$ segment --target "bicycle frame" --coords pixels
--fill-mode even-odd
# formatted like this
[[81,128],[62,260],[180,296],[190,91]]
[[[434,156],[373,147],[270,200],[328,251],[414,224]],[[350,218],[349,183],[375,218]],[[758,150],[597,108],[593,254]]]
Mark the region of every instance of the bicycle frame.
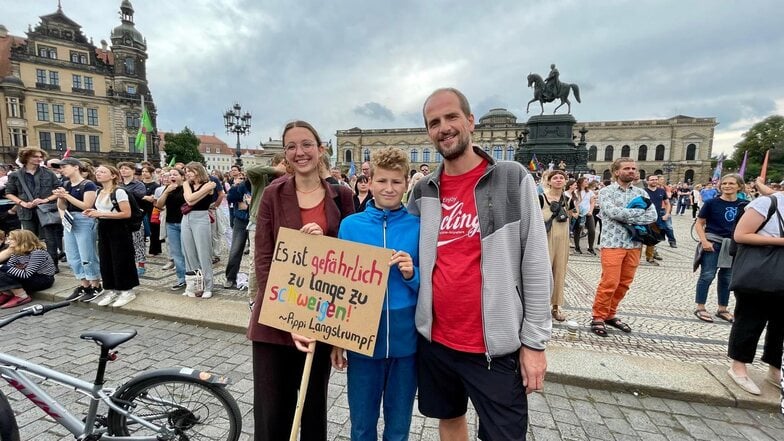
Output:
[[[123,441],[156,441],[163,437],[175,435],[165,427],[157,426],[136,416],[116,405],[112,400],[111,395],[113,391],[54,370],[0,352],[0,376],[28,399],[71,433],[78,438],[94,434],[98,406],[101,401],[107,404],[111,409],[144,426],[158,433],[154,437],[118,436],[111,436],[104,433],[101,439]],[[74,416],[35,382],[26,376],[26,373],[70,388],[87,396],[91,399],[84,423]]]

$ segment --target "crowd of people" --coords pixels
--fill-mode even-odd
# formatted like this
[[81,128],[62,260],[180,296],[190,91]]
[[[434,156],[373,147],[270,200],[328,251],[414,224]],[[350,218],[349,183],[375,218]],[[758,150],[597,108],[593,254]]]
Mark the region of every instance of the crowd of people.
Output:
[[[20,168],[4,179],[7,204],[0,204],[4,231],[17,218],[0,253],[0,303],[9,308],[29,302],[28,291],[51,287],[60,260],[67,261],[76,279],[73,298],[119,307],[133,300],[148,255],[166,254],[177,281],[171,288],[189,297],[211,298],[224,229],[232,232],[223,288],[237,288],[243,262],[252,265],[247,283],[253,305],[246,337],[252,342],[255,440],[286,439],[290,430],[307,353],[314,353],[303,413],[300,440],[324,440],[327,436],[327,390],[331,369],[346,369],[352,440],[377,440],[377,420],[384,409],[384,439],[407,439],[416,392],[421,414],[438,419],[441,439],[467,439],[466,409],[469,398],[477,411],[481,439],[525,440],[528,415],[526,394],[542,389],[547,365],[545,351],[554,320],[565,321],[564,284],[570,255],[586,253],[599,259],[602,270],[591,311],[590,332],[606,338],[610,327],[630,334],[632,328],[618,313],[643,258],[641,237],[654,231],[676,249],[671,218],[691,207],[700,241],[695,266],[701,268],[696,290],[696,319],[713,322],[706,308],[708,288],[718,274],[718,307],[714,316],[733,324],[727,353],[733,361],[728,374],[744,391],[761,393],[746,372],[763,330],[767,327],[762,361],[770,365],[768,381],[781,382],[784,292],[766,296],[736,291],[735,313],[728,311],[732,265],[729,243],[782,247],[784,193],[759,181],[749,187],[736,173],[722,177],[717,186],[668,185],[663,176],[650,176],[642,183],[634,159],[621,157],[613,162],[609,182],[553,169],[536,178],[517,162],[497,161],[471,142],[474,120],[467,98],[457,89],[438,89],[423,103],[423,116],[428,136],[444,160],[432,174],[427,163],[414,170],[403,150],[381,148],[350,178],[330,164],[317,130],[305,121],[292,121],[282,130],[283,153],[273,158],[272,165],[211,174],[198,162],[157,169],[149,164],[94,165],[72,157],[45,164],[46,152],[32,146],[19,151]],[[263,325],[259,320],[279,227],[393,249],[388,285],[374,353],[368,357]],[[645,262],[655,266],[660,257],[651,243],[644,253]],[[735,217],[744,209],[749,213],[736,224]],[[50,204],[58,220],[49,222]],[[220,208],[225,202],[230,208],[228,216]]]

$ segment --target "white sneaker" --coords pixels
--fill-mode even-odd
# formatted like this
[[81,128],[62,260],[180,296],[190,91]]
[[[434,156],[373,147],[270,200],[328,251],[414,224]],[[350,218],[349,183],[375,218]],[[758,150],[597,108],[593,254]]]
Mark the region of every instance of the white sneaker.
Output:
[[102,298],[96,303],[99,306],[107,306],[113,303],[117,298],[119,294],[116,291],[112,290],[104,290],[104,294]]
[[173,261],[170,261],[161,268],[164,270],[169,270],[174,269],[175,265]]
[[136,296],[134,292],[130,290],[128,291],[122,291],[118,298],[116,300],[111,306],[117,308],[124,306],[136,298]]
[[199,297],[203,299],[207,299],[212,297],[212,292],[210,291],[204,291],[200,296],[196,295]]

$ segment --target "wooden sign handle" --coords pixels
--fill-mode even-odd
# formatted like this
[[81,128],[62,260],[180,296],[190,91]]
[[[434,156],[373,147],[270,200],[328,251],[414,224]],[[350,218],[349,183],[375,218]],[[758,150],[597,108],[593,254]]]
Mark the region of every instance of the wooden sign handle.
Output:
[[304,404],[306,397],[310,374],[312,369],[312,365],[315,351],[316,341],[309,343],[310,352],[307,353],[301,380],[295,414],[290,435],[289,441],[297,441],[299,428],[303,411]]

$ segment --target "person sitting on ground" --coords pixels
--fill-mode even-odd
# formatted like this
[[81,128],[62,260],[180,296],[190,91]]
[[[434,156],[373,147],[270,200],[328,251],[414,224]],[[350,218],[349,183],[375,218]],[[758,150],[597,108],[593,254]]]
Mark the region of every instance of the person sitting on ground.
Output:
[[696,309],[694,313],[697,318],[710,323],[714,321],[706,310],[705,305],[710,285],[718,273],[718,307],[716,317],[729,322],[734,321],[733,316],[728,310],[729,303],[732,259],[724,248],[728,246],[733,233],[734,223],[738,211],[742,209],[745,203],[737,197],[739,189],[744,188],[743,178],[736,174],[727,174],[721,180],[719,186],[720,196],[709,200],[705,202],[698,216],[695,226],[695,230],[700,240],[701,256],[699,261],[701,268],[700,275],[696,287]]
[[33,299],[27,293],[50,288],[54,283],[55,266],[47,250],[46,244],[42,241],[32,232],[28,230],[14,230],[9,233],[7,240],[10,252],[10,256],[7,262],[0,267],[0,308],[7,309],[19,306],[28,303]]

